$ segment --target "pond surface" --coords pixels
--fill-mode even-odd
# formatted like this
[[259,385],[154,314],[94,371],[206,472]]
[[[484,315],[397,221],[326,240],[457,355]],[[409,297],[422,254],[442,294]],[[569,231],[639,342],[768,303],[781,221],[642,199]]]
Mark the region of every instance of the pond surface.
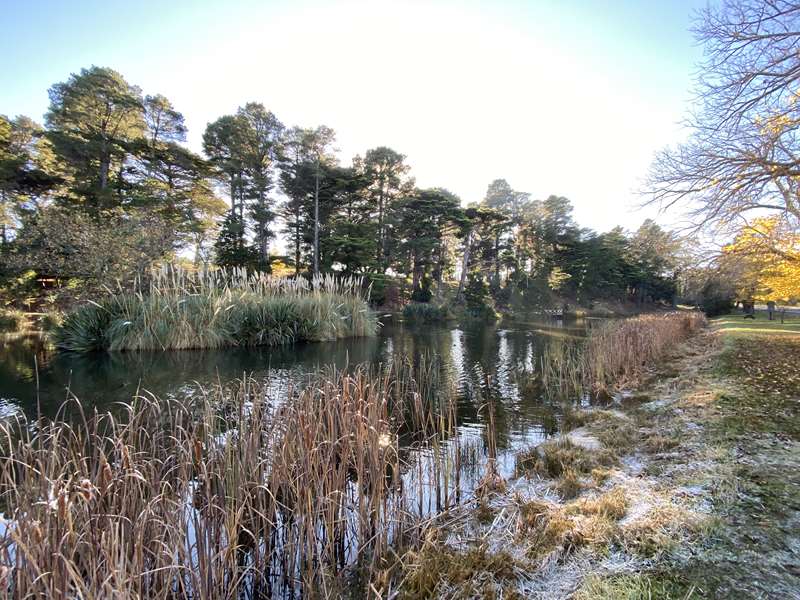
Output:
[[547,322],[511,326],[480,325],[452,327],[385,324],[375,337],[316,343],[304,343],[275,348],[234,348],[214,350],[103,353],[84,355],[56,351],[39,335],[0,338],[0,417],[22,412],[34,419],[39,410],[43,416],[54,417],[69,395],[77,396],[85,410],[113,410],[115,403],[128,402],[138,393],[147,391],[158,397],[190,397],[201,388],[247,376],[269,380],[272,390],[301,380],[319,369],[332,366],[340,369],[354,364],[384,365],[402,355],[418,361],[423,356],[435,355],[456,385],[458,416],[461,433],[467,437],[480,435],[485,426],[486,412],[481,410],[487,379],[494,399],[495,423],[498,449],[502,450],[540,441],[557,430],[557,409],[536,394],[526,393],[519,374],[537,370],[543,350],[549,344],[585,335],[586,323]]
[[[551,322],[522,325],[455,327],[384,325],[376,337],[312,344],[299,344],[278,348],[260,348],[81,355],[54,351],[40,335],[0,338],[0,419],[22,413],[29,417],[56,417],[67,397],[79,398],[84,411],[116,411],[118,403],[127,403],[138,394],[191,399],[200,389],[248,376],[268,382],[270,393],[280,394],[294,382],[308,381],[308,375],[329,367],[342,369],[355,364],[386,365],[401,358],[417,362],[433,357],[443,376],[434,378],[442,387],[436,389],[456,400],[457,425],[443,445],[409,445],[400,438],[401,464],[401,485],[396,488],[413,501],[408,507],[420,516],[428,516],[473,497],[489,465],[506,479],[514,474],[516,452],[559,432],[560,403],[551,403],[525,383],[538,368],[543,351],[551,344],[574,340],[584,336],[588,324]],[[348,537],[342,546],[347,548],[343,564],[354,564],[358,544]],[[277,549],[269,570],[282,582],[282,551]],[[345,531],[359,531],[352,507],[344,509]],[[491,466],[489,424],[492,414],[497,453]],[[273,598],[295,597],[276,585]],[[190,548],[195,542],[194,524],[188,525]],[[359,490],[360,482],[353,481],[347,489]],[[286,521],[286,531],[291,530],[291,521]]]

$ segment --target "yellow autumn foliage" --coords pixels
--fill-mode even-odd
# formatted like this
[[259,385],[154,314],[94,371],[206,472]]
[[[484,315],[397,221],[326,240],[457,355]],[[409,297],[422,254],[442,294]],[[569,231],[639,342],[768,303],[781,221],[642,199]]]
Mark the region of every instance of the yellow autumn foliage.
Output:
[[741,297],[750,297],[759,301],[786,301],[800,298],[800,234],[795,230],[787,230],[776,217],[763,217],[756,220],[738,233],[733,242],[723,249],[724,257],[729,263],[735,264],[739,282]]

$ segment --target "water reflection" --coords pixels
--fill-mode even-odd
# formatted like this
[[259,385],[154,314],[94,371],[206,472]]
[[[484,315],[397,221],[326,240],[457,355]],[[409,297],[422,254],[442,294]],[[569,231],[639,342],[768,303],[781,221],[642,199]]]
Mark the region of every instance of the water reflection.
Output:
[[498,448],[504,449],[535,441],[552,434],[557,427],[554,408],[539,397],[525,392],[518,383],[518,372],[536,370],[542,350],[553,338],[580,335],[585,328],[579,323],[570,327],[556,326],[551,322],[508,327],[481,326],[453,328],[385,325],[376,337],[272,348],[247,348],[215,350],[129,353],[105,353],[88,356],[53,351],[37,335],[0,339],[0,417],[19,409],[34,418],[38,406],[44,416],[54,417],[69,393],[79,398],[85,408],[103,410],[113,408],[114,403],[129,402],[138,390],[146,390],[160,397],[191,397],[200,386],[206,387],[248,375],[269,380],[271,390],[277,390],[327,365],[341,368],[358,363],[387,364],[400,355],[417,363],[426,356],[436,355],[443,371],[441,381],[457,391],[460,435],[474,437],[483,435],[486,410],[481,408],[489,396],[493,399]]

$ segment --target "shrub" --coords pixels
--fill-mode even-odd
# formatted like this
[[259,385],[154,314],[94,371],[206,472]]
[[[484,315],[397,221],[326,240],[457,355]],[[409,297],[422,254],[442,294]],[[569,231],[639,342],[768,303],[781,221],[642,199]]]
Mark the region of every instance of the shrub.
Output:
[[735,295],[735,291],[729,284],[715,279],[711,279],[704,285],[700,291],[698,301],[701,308],[709,318],[729,313],[732,309],[734,305]]
[[21,330],[26,324],[25,314],[20,311],[12,309],[0,309],[0,332],[15,332]]
[[427,303],[411,302],[404,307],[403,313],[403,317],[407,320],[415,322],[425,322],[425,323],[446,321],[448,317],[448,312],[446,308]]
[[420,285],[413,290],[411,296],[411,300],[420,303],[429,303],[433,296],[431,288],[432,283],[430,278],[426,276],[422,278]]

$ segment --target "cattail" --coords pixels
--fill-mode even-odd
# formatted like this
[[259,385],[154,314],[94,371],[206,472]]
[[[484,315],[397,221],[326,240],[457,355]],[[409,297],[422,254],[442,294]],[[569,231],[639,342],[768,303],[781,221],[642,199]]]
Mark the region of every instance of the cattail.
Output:
[[79,481],[80,493],[87,502],[91,501],[95,495],[96,489],[89,479],[84,478]]
[[197,437],[194,441],[193,450],[195,463],[199,465],[202,461],[202,448],[203,450],[202,442]]
[[113,473],[111,467],[106,459],[105,454],[101,454],[100,457],[99,484],[99,490],[101,495],[105,495],[110,485],[113,478]]
[[68,491],[64,486],[59,490],[56,502],[58,518],[66,521],[71,504]]

